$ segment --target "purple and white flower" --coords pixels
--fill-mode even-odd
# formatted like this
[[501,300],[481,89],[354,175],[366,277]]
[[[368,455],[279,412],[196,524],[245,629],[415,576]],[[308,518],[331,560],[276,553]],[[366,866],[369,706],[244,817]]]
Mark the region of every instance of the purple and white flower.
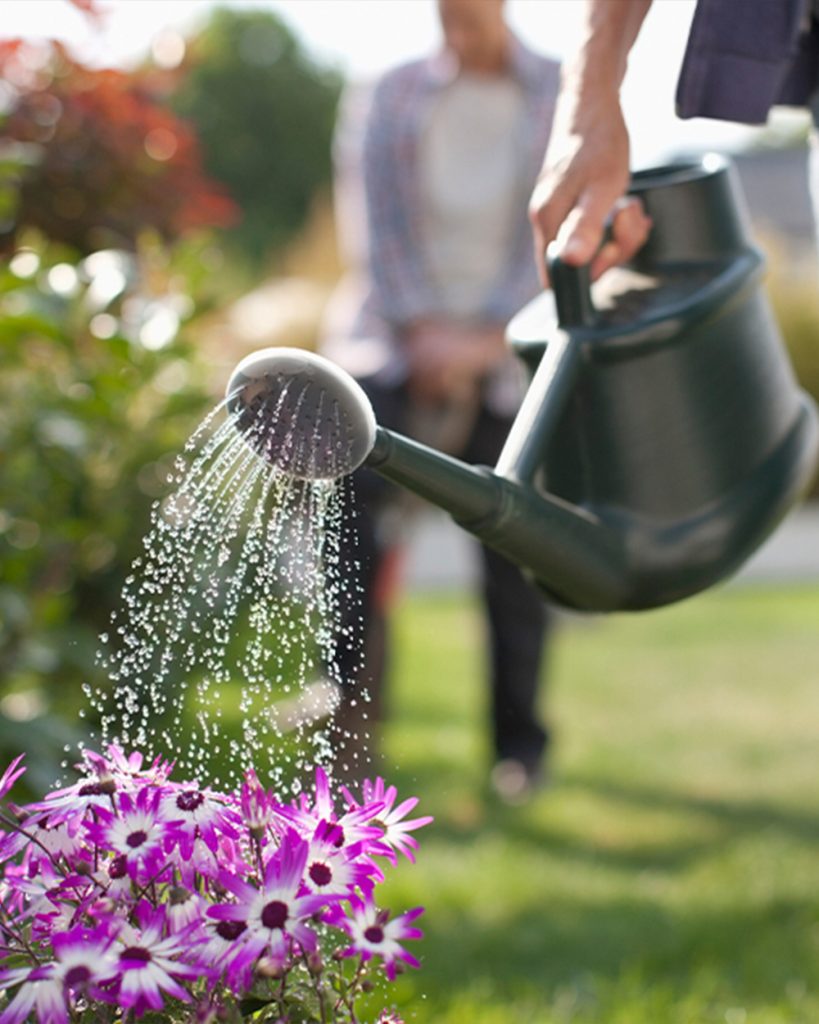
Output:
[[365,852],[365,843],[357,843],[345,846],[342,841],[343,831],[339,825],[321,821],[309,843],[303,880],[306,888],[312,893],[338,897],[352,895],[358,890],[371,892],[376,881],[382,881],[384,877],[380,869]]
[[161,804],[162,813],[169,818],[176,819],[179,865],[185,885],[193,884],[193,878],[196,872],[206,877],[215,877],[222,866],[226,840],[233,843],[240,839],[242,821],[239,813],[226,797],[205,788],[186,784],[164,786]]
[[404,940],[420,939],[424,934],[411,923],[424,911],[421,906],[391,919],[387,911],[379,910],[371,900],[362,900],[355,897],[350,902],[350,913],[344,916],[334,912],[331,917],[333,923],[342,928],[351,937],[352,943],[340,954],[345,957],[359,955],[364,963],[377,955],[383,962],[385,971],[390,981],[395,979],[400,963],[406,963],[414,967],[420,967],[419,961],[405,950],[401,944]]
[[[397,789],[394,785],[387,786],[380,776],[374,782],[366,778],[362,785],[364,808],[379,804],[383,808],[370,820],[369,825],[380,827],[383,831],[380,839],[389,849],[386,854],[392,863],[396,863],[395,851],[399,851],[414,863],[414,850],[418,848],[418,840],[407,834],[434,821],[433,816],[424,816],[408,820],[402,820],[418,805],[418,797],[411,797],[405,800],[396,807]],[[342,787],[342,793],[352,809],[360,806],[348,789]]]
[[336,811],[327,773],[318,765],[315,770],[315,800],[311,803],[306,793],[295,804],[279,806],[278,814],[303,837],[310,838],[323,823],[337,826],[336,843],[339,848],[348,844],[365,843],[368,853],[376,855],[388,855],[391,849],[380,841],[384,830],[369,823],[383,810],[383,802],[379,801],[364,805],[349,806],[340,815]]
[[137,1017],[148,1009],[159,1010],[164,1006],[163,992],[183,1002],[189,1002],[190,995],[180,982],[198,977],[203,973],[203,965],[187,962],[199,940],[192,931],[167,934],[165,908],[152,909],[146,901],[137,908],[140,928],[125,924],[118,935],[118,947],[116,1003],[124,1009],[133,1009]]
[[248,956],[254,959],[263,954],[283,963],[291,950],[292,941],[296,941],[304,952],[316,950],[317,935],[305,922],[315,914],[326,908],[331,901],[328,896],[311,894],[301,895],[309,845],[291,831],[266,862],[263,884],[259,888],[227,872],[222,872],[219,877],[220,884],[237,898],[235,902],[217,904],[208,911],[208,916],[215,920],[245,924],[242,942]]
[[35,1010],[38,1020],[44,1024],[64,1024],[69,1020],[71,1008],[78,997],[99,996],[102,986],[117,974],[117,962],[112,950],[112,936],[105,926],[92,929],[78,927],[66,932],[52,934],[51,940],[55,960],[29,969],[19,969],[0,973],[0,985],[4,990],[19,985],[16,993],[0,1015],[0,1024],[20,1024]]
[[118,793],[116,809],[97,808],[95,821],[85,823],[86,836],[100,849],[108,851],[121,858],[128,874],[133,879],[152,877],[165,859],[166,851],[184,837],[177,821],[166,818],[161,805],[163,793],[162,789],[143,786],[134,797],[124,792]]
[[[416,840],[407,834],[430,819],[406,819],[416,800],[396,804],[396,791],[379,780],[366,784],[360,804],[345,790],[346,805],[337,811],[326,773],[317,768],[314,794],[285,805],[250,771],[239,794],[220,794],[198,784],[171,782],[169,762],[157,758],[145,769],[142,756],[111,745],[104,756],[84,751],[79,780],[24,808],[8,805],[0,835],[0,1024],[64,1024],[88,1017],[103,1024],[152,1011],[177,1019],[181,1003],[193,1003],[185,1017],[208,1020],[223,1012],[234,1016],[242,999],[258,1000],[283,1022],[308,992],[345,992],[343,1020],[367,982],[367,961],[380,959],[391,979],[403,963],[418,964],[401,944],[422,934],[412,925],[421,908],[393,919],[375,907],[374,890],[384,878],[379,856],[395,863],[397,851],[412,856]],[[7,793],[23,771],[18,757],[0,777],[0,794]],[[338,1018],[328,1002],[319,1014],[329,1024]],[[349,944],[336,956],[339,930]],[[344,967],[355,954],[359,963]]]

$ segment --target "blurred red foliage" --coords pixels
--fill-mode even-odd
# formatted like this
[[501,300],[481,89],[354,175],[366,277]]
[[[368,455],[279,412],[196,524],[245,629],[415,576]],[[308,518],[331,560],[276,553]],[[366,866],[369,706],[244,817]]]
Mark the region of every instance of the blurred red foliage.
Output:
[[[66,243],[82,253],[105,247],[132,247],[140,231],[149,226],[170,240],[198,227],[226,227],[236,222],[239,210],[222,186],[209,179],[203,169],[197,138],[192,127],[153,100],[149,78],[143,74],[90,68],[71,58],[59,43],[35,44],[13,39],[0,43],[0,78],[6,85],[6,116],[0,123],[0,144],[23,160],[13,219],[0,227],[6,247],[23,227],[36,227],[54,241]],[[74,0],[76,5],[95,15],[93,0]]]

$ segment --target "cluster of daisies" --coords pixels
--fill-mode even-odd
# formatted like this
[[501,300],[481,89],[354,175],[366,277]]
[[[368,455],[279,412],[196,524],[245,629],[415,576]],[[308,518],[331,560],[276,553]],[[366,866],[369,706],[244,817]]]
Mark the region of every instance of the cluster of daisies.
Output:
[[[364,782],[360,799],[343,786],[335,796],[324,770],[316,768],[314,791],[283,803],[249,771],[238,793],[222,794],[196,785],[171,781],[171,764],[159,759],[145,767],[142,755],[111,745],[104,756],[86,750],[77,782],[25,807],[11,804],[0,815],[0,1024],[14,1024],[35,1018],[43,1024],[112,1020],[159,1010],[170,1020],[230,1020],[249,1013],[274,1021],[356,1022],[356,1000],[372,987],[374,969],[393,979],[404,964],[419,966],[402,943],[422,936],[414,923],[422,907],[394,916],[376,906],[373,891],[400,852],[411,860],[418,841],[410,834],[432,818],[408,818],[418,801],[412,797],[396,805],[396,790],[379,779]],[[0,798],[4,798],[24,770],[18,757],[0,778]],[[398,1021],[388,1010],[378,1020]]]

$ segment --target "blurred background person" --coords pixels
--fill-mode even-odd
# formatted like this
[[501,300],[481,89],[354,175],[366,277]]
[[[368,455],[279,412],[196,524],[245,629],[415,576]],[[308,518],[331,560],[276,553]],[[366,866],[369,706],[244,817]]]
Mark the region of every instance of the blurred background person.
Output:
[[[539,289],[525,207],[543,157],[558,88],[559,65],[528,50],[508,29],[503,0],[438,0],[444,46],[440,52],[390,70],[366,93],[351,89],[343,101],[336,142],[337,200],[340,235],[351,272],[331,305],[323,351],[359,379],[371,399],[379,422],[473,463],[495,465],[523,393],[523,372],[503,340],[506,323]],[[493,790],[504,800],[521,801],[542,778],[549,734],[537,711],[538,686],[551,615],[541,596],[515,566],[482,547],[482,594],[488,628]],[[358,593],[364,633],[363,644],[343,633],[333,674],[343,686],[338,718],[342,770],[361,769],[365,733],[380,719],[387,661],[387,620],[402,526],[401,494],[366,468],[356,474],[348,499],[349,541],[343,553],[350,594]]]

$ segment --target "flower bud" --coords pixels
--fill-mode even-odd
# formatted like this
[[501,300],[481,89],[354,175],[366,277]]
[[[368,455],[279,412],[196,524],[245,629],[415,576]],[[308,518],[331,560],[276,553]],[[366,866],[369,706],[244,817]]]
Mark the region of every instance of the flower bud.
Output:
[[258,962],[256,966],[256,974],[261,978],[276,980],[280,980],[286,973],[284,966],[281,961],[268,957],[263,957]]
[[117,789],[117,785],[112,775],[106,775],[99,778],[98,782],[100,793],[106,795],[113,795]]
[[172,905],[180,905],[186,903],[191,897],[191,892],[183,886],[173,886],[169,893],[169,900]]

